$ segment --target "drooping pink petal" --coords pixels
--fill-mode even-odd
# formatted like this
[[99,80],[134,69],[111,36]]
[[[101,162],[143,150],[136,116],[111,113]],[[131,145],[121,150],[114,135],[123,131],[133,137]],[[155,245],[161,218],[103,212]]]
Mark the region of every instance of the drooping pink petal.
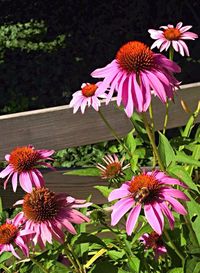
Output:
[[127,234],[130,236],[131,235],[133,230],[134,230],[135,225],[138,219],[141,209],[141,205],[139,205],[141,204],[137,205],[133,208],[129,214],[129,215],[126,222],[126,228]]
[[30,178],[30,176],[28,172],[23,172],[19,175],[19,179],[20,185],[24,191],[25,191],[30,193],[32,190],[32,182]]
[[144,206],[144,210],[145,216],[147,219],[147,220],[151,226],[156,232],[157,233],[160,235],[162,234],[162,224],[160,219],[158,215],[153,208],[151,204],[145,204]]
[[167,195],[165,197],[166,201],[168,201],[172,206],[174,210],[180,214],[185,215],[187,214],[187,212],[183,206],[182,204],[172,197],[171,197]]
[[115,204],[115,211],[114,209],[111,215],[111,224],[112,226],[116,225],[119,221],[129,209],[133,206],[134,202],[132,199],[123,199],[119,201]]
[[5,169],[0,172],[0,178],[4,178],[11,173],[15,172],[14,171],[13,167],[9,164]]

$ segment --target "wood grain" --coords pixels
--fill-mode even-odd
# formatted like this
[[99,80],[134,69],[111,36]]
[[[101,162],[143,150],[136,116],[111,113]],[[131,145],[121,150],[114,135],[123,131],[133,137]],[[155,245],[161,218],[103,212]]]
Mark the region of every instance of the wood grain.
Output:
[[[101,195],[99,191],[94,188],[95,185],[105,185],[108,183],[97,177],[83,177],[71,175],[62,175],[67,170],[60,170],[55,172],[51,171],[43,172],[44,178],[46,182],[46,186],[51,190],[57,192],[65,192],[72,196],[76,198],[85,199],[90,195],[92,195],[92,202],[99,204],[105,203],[106,199]],[[11,181],[9,182],[6,190],[3,189],[3,179],[0,179],[0,194],[3,203],[3,207],[6,208],[12,207],[13,204],[24,196],[24,192],[19,185],[16,193],[13,192],[11,185]]]

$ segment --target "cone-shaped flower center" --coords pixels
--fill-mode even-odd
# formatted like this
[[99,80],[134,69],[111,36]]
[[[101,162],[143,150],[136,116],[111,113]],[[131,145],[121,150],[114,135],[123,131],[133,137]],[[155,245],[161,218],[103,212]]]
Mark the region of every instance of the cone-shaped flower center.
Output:
[[164,34],[165,38],[169,40],[170,41],[175,40],[179,40],[181,33],[179,29],[174,28],[170,28],[165,30],[164,29]]
[[97,88],[96,84],[89,84],[87,83],[82,89],[82,94],[86,97],[90,97],[94,95],[98,87]]
[[20,173],[20,172],[27,171],[31,170],[36,164],[37,166],[37,161],[39,160],[40,156],[38,152],[30,147],[26,146],[22,147],[19,147],[13,150],[11,154],[10,153],[9,163],[13,166],[14,170]]
[[27,219],[32,220],[36,222],[40,222],[53,219],[57,214],[59,210],[59,206],[57,201],[56,199],[56,195],[54,192],[50,192],[48,188],[38,188],[40,189],[35,189],[30,193],[26,194],[24,197],[23,210],[24,214]]
[[153,56],[153,52],[149,49],[149,47],[142,43],[137,41],[131,41],[121,47],[117,53],[116,58],[117,61],[120,67],[128,73],[134,72],[136,73],[141,71],[142,70],[149,70],[154,64]]
[[0,228],[0,244],[8,244],[12,242],[16,237],[18,232],[18,229],[12,224],[4,223],[6,224],[1,225]]
[[149,202],[151,197],[152,198],[153,198],[159,188],[159,183],[153,175],[141,174],[139,175],[134,177],[134,178],[131,182],[129,189],[130,192],[132,193],[135,200],[137,202],[141,203],[148,200]]
[[115,178],[122,172],[122,168],[120,162],[115,162],[108,164],[106,167],[105,173],[104,176],[105,176],[109,179]]
[[148,246],[154,249],[155,249],[159,246],[163,244],[161,236],[156,233],[154,230],[153,233],[152,231],[149,235],[149,239],[148,237],[147,242]]

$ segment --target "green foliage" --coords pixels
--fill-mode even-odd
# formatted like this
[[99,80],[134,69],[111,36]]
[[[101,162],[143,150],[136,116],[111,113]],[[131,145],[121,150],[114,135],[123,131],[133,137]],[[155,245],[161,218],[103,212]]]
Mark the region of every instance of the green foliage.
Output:
[[19,49],[28,52],[35,51],[52,52],[53,50],[57,50],[58,47],[62,47],[64,45],[65,35],[59,35],[52,41],[44,41],[46,42],[41,41],[42,37],[47,33],[47,28],[45,25],[44,21],[37,21],[31,20],[25,23],[9,24],[4,25],[0,26],[0,63],[4,61],[6,50],[12,50]]

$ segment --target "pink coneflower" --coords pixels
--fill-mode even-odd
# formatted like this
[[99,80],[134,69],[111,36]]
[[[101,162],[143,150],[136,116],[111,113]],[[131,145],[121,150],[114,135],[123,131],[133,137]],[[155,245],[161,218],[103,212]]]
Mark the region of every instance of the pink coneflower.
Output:
[[29,146],[18,147],[14,149],[11,153],[6,155],[5,158],[9,164],[4,170],[0,172],[0,178],[4,178],[8,176],[4,183],[4,189],[6,189],[7,183],[10,177],[12,177],[12,183],[13,191],[15,192],[17,188],[18,178],[20,185],[24,191],[28,192],[32,192],[32,186],[38,188],[44,185],[44,180],[42,175],[40,171],[35,168],[39,166],[46,166],[52,168],[50,164],[43,161],[47,159],[51,160],[50,156],[54,153],[54,150],[36,150],[33,146],[29,145]]
[[124,175],[123,171],[129,167],[131,165],[129,164],[123,166],[123,163],[125,158],[122,158],[120,161],[117,156],[118,155],[110,155],[110,154],[105,156],[101,159],[105,162],[105,165],[103,165],[99,163],[95,166],[100,170],[101,174],[101,178],[104,179],[111,179],[120,177]]
[[149,29],[148,32],[149,32],[152,39],[156,40],[152,45],[151,47],[152,49],[156,47],[162,52],[164,50],[168,50],[171,45],[175,51],[179,52],[183,57],[185,53],[188,57],[189,56],[189,52],[188,48],[186,44],[183,40],[193,40],[199,37],[198,36],[198,35],[192,32],[187,31],[193,27],[191,25],[182,27],[183,23],[179,22],[174,28],[174,26],[169,24],[166,26],[162,26],[159,28],[164,30],[159,30]]
[[29,229],[35,232],[35,235],[33,239],[34,244],[39,244],[42,249],[48,241],[52,245],[52,238],[62,243],[63,243],[64,239],[64,235],[63,230],[65,229],[72,234],[76,234],[76,231],[72,224],[72,223],[79,224],[90,221],[87,217],[74,208],[88,207],[91,203],[86,203],[85,200],[77,200],[72,197],[68,196],[64,193],[59,193],[57,194],[44,187],[37,189],[33,189],[32,192],[25,195],[23,200],[19,200],[15,205],[22,204],[22,210],[21,214],[23,215],[25,229]]
[[98,87],[97,94],[102,94],[105,89],[109,91],[106,101],[108,103],[112,97],[115,91],[117,91],[117,101],[118,107],[122,102],[125,107],[125,111],[129,118],[132,114],[135,107],[138,112],[145,112],[149,107],[151,100],[151,90],[154,90],[154,94],[165,104],[167,97],[172,99],[174,94],[174,87],[179,84],[172,74],[174,72],[180,72],[180,68],[178,65],[171,61],[161,54],[156,54],[151,51],[147,45],[137,41],[131,41],[121,47],[117,53],[115,59],[105,67],[93,71],[91,75],[96,78],[104,78],[102,84]]
[[73,94],[73,97],[70,103],[70,107],[73,107],[73,113],[75,113],[77,112],[79,108],[81,108],[81,112],[84,113],[87,105],[88,105],[88,107],[92,106],[96,111],[98,111],[100,106],[100,102],[99,98],[106,98],[106,96],[105,94],[97,95],[96,91],[99,86],[100,86],[101,82],[98,82],[94,84],[87,83],[83,83],[81,86],[81,90],[79,90]]
[[155,254],[155,259],[157,260],[159,256],[164,256],[167,252],[167,251],[166,247],[165,247],[161,236],[159,235],[154,231],[149,234],[147,233],[143,234],[140,238],[140,240],[144,245],[146,250],[147,249],[153,249],[153,250]]
[[112,201],[116,199],[120,199],[113,207],[113,211],[111,215],[112,220],[111,224],[116,225],[123,216],[130,210],[131,210],[127,219],[126,226],[127,235],[131,235],[143,206],[145,216],[147,220],[155,232],[161,236],[164,224],[164,220],[163,213],[167,218],[171,227],[173,230],[174,224],[174,218],[170,208],[171,208],[180,214],[185,215],[187,212],[183,206],[174,198],[180,198],[180,199],[188,201],[189,199],[184,193],[179,190],[171,188],[169,185],[178,185],[183,187],[187,186],[175,178],[168,177],[164,172],[155,171],[141,174],[132,178],[132,180],[125,183],[118,189],[112,191],[109,196],[109,201]]
[[29,256],[29,251],[27,245],[26,245],[24,240],[24,236],[28,236],[33,234],[33,232],[27,229],[21,229],[22,219],[21,215],[17,215],[14,219],[10,220],[8,218],[5,224],[0,225],[0,255],[4,252],[12,252],[13,255],[19,259],[20,259],[19,255],[16,252],[14,248],[16,246],[21,249],[23,253],[25,256]]

